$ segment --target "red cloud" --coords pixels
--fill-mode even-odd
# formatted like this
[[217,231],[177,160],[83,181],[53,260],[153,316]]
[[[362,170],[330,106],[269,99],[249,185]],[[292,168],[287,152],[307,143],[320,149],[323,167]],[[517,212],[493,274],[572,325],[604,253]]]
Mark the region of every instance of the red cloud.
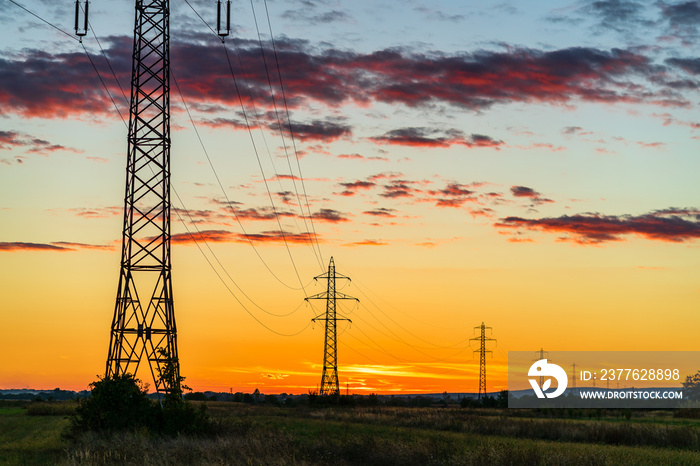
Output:
[[[574,101],[652,103],[668,106],[687,106],[688,102],[679,97],[668,74],[671,68],[654,65],[649,58],[635,51],[576,47],[550,51],[512,48],[502,52],[488,51],[452,54],[431,53],[423,54],[386,50],[366,54],[329,49],[321,52],[302,41],[279,38],[276,53],[284,79],[287,104],[291,108],[298,108],[313,100],[334,107],[352,102],[364,105],[373,102],[398,103],[414,107],[439,103],[470,109],[483,109],[498,104],[521,102],[568,103]],[[52,53],[41,50],[26,49],[19,55],[0,60],[0,107],[5,112],[30,117],[66,118],[76,115],[105,115],[113,112],[111,103],[96,79],[87,57],[82,53]],[[229,68],[223,65],[220,45],[199,37],[191,36],[191,42],[173,41],[171,51],[173,69],[185,98],[193,107],[208,111],[240,105]],[[246,90],[240,96],[245,106],[252,106],[252,97],[257,108],[272,109],[268,80],[271,71],[273,87],[279,81],[275,69],[266,69],[261,59],[259,42],[239,39],[233,73],[246,77]],[[108,38],[105,50],[121,83],[128,83],[130,76],[131,37],[121,36]],[[425,141],[433,146],[450,143],[450,136],[446,134],[432,141]],[[111,92],[117,96],[120,91],[114,80],[105,80]],[[462,141],[478,146],[482,143],[477,139]],[[274,51],[264,50],[272,56]]]
[[340,212],[332,209],[320,209],[320,211],[316,212],[311,215],[311,218],[318,221],[330,223],[336,223],[347,222],[350,220],[348,218],[343,216]]
[[477,198],[472,196],[476,193],[469,189],[468,190],[466,185],[455,183],[449,183],[444,189],[435,191],[429,191],[429,194],[437,197],[433,199],[436,203],[436,207],[461,207],[465,202],[470,201],[476,202]]
[[261,243],[266,242],[279,243],[283,242],[292,243],[307,243],[311,241],[315,241],[316,237],[311,233],[292,233],[280,231],[266,231],[254,234],[241,234],[232,232],[225,230],[205,230],[195,233],[181,233],[171,235],[171,242],[175,244],[187,244],[202,241],[225,243],[228,242],[257,242]]
[[339,184],[345,188],[345,190],[339,194],[349,197],[350,196],[354,196],[358,190],[365,190],[373,188],[377,184],[371,181],[366,181],[356,180],[358,181],[341,183]]
[[361,241],[344,244],[343,246],[351,247],[364,246],[381,246],[388,245],[388,243],[376,240],[365,240]]
[[38,243],[16,242],[0,242],[0,251],[57,251],[61,252],[70,251],[75,251],[81,249],[106,250],[112,250],[116,248],[111,245],[95,245],[82,243],[66,242]]
[[570,236],[561,239],[567,241],[572,241],[581,244],[596,244],[613,241],[622,241],[626,235],[636,235],[647,239],[671,242],[682,242],[694,239],[700,238],[700,211],[696,209],[665,209],[638,216],[608,216],[597,214],[584,214],[554,218],[528,219],[517,217],[508,217],[501,220],[494,226],[504,228],[535,230],[553,233],[565,233]]

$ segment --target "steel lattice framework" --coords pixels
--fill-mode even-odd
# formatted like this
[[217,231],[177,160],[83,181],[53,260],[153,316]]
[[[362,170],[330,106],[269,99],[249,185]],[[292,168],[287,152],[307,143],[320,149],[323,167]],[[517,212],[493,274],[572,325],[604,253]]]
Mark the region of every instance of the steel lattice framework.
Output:
[[320,299],[326,300],[326,309],[325,316],[321,315],[315,317],[312,321],[325,321],[324,362],[320,390],[320,396],[329,395],[338,396],[340,392],[339,387],[337,364],[337,320],[347,320],[351,322],[349,319],[337,316],[336,300],[354,300],[360,302],[357,298],[352,297],[336,291],[336,279],[345,279],[350,280],[349,277],[336,273],[334,260],[331,256],[327,273],[314,277],[314,280],[323,279],[327,279],[327,291],[307,298],[305,300]]
[[480,329],[480,337],[471,338],[470,342],[475,340],[480,342],[480,349],[473,352],[480,352],[480,370],[479,385],[478,398],[482,397],[482,393],[486,396],[486,353],[492,353],[492,351],[486,349],[486,341],[496,341],[496,339],[486,337],[486,329],[492,330],[491,326],[487,328],[483,322],[480,326],[474,327],[474,329]]
[[[136,374],[141,360],[145,357],[148,361],[156,389],[160,394],[179,390],[179,369],[171,277],[170,223],[170,108],[169,1],[136,0],[127,166],[121,266],[106,369],[106,376],[128,373]],[[175,365],[175,375],[161,381],[160,373],[168,363]]]

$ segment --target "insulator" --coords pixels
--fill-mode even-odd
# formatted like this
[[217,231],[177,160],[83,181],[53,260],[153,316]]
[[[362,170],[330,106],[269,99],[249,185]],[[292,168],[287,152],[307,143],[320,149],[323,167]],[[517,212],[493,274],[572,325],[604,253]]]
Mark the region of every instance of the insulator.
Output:
[[80,17],[81,9],[80,0],[76,0],[75,7],[75,23],[74,27],[76,36],[82,37],[87,34],[88,26],[88,15],[89,1],[86,1],[85,6],[83,22],[82,29],[80,26]]
[[225,16],[226,18],[226,25],[222,29],[222,4],[221,0],[217,0],[217,33],[221,38],[228,36],[230,31],[230,1],[227,1],[225,6],[226,8]]

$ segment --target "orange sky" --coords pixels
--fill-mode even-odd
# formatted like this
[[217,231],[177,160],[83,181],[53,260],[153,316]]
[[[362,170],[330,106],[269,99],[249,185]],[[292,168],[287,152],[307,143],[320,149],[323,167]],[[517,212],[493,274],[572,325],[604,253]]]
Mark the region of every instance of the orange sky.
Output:
[[[341,311],[353,324],[339,323],[339,372],[341,385],[356,393],[475,392],[479,370],[474,328],[483,322],[493,328],[486,373],[489,392],[507,388],[507,351],[696,350],[700,324],[698,138],[698,31],[677,3],[637,5],[633,11],[608,11],[599,3],[562,9],[557,1],[492,5],[447,1],[425,3],[363,2],[337,6],[269,4],[295,140],[280,132],[273,108],[283,100],[275,80],[273,104],[259,50],[273,61],[268,32],[255,30],[250,6],[236,5],[234,33],[227,41],[245,98],[239,103],[221,44],[184,3],[172,2],[172,66],[183,95],[172,89],[173,285],[182,373],[195,390],[304,393],[320,384],[324,330],[309,320],[325,309],[319,301],[308,307],[303,298],[325,290],[311,278],[324,272],[332,255],[339,272],[354,279],[338,289],[361,300],[358,308],[343,304]],[[134,2],[120,1],[91,3],[91,22],[113,70],[90,35],[83,41],[114,101],[109,98],[79,43],[8,3],[0,3],[0,352],[0,388],[84,389],[104,371],[119,270],[127,131],[114,106],[126,117],[129,111],[119,88],[129,89]],[[44,4],[41,16],[66,30],[72,28],[72,9]],[[207,242],[199,249],[186,233],[198,229]],[[306,242],[317,232],[322,259]],[[240,224],[232,217],[225,198],[237,209]],[[257,0],[253,5],[261,16],[265,5]]]

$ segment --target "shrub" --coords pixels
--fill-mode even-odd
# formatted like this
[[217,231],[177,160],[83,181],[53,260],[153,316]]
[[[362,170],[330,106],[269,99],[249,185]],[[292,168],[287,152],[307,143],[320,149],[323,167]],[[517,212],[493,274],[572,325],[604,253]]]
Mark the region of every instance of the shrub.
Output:
[[91,384],[91,395],[81,400],[76,410],[76,414],[71,420],[70,435],[74,436],[79,433],[89,431],[111,433],[121,431],[145,431],[170,435],[176,435],[181,433],[194,434],[209,434],[213,429],[206,412],[206,405],[202,404],[198,409],[188,402],[184,401],[180,395],[169,394],[160,402],[154,402],[148,399],[146,389],[140,386],[140,381],[130,374],[120,374],[105,377]]
[[135,430],[141,428],[152,428],[155,417],[155,407],[147,397],[146,389],[140,386],[140,381],[130,374],[110,375],[90,384],[92,395],[81,400],[71,423],[72,432],[93,431],[118,431]]

